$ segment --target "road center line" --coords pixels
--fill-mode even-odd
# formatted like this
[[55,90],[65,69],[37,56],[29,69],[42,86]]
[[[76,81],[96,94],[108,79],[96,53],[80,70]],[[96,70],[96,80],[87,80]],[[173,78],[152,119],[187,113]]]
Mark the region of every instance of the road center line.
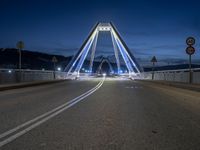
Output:
[[[9,143],[19,137],[28,132],[34,128],[35,128],[45,122],[61,113],[66,110],[73,106],[96,91],[97,90],[103,85],[105,78],[103,78],[103,80],[98,83],[95,87],[81,95],[75,98],[60,106],[37,117],[16,127],[10,130],[5,132],[0,135],[0,139],[9,135],[21,129],[26,126],[28,126],[26,128],[18,132],[13,135],[10,136],[4,140],[0,142],[0,147],[4,146],[4,145]],[[29,126],[27,125],[31,125]]]

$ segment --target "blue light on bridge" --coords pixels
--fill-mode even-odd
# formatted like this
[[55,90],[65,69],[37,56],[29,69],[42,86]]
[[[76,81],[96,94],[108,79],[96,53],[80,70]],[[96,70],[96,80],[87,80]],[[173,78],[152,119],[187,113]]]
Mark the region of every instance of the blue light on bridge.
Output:
[[57,71],[61,71],[61,67],[59,67],[58,66]]
[[[116,74],[129,73],[129,75],[135,72],[140,72],[136,65],[137,65],[137,63],[134,57],[135,56],[130,55],[126,45],[124,43],[121,38],[119,34],[115,28],[111,23],[104,24],[102,23],[98,23],[92,31],[89,36],[87,40],[85,41],[83,46],[75,56],[77,58],[72,59],[73,62],[70,63],[69,69],[67,69],[68,73],[68,75],[71,73],[79,73],[80,71],[86,73],[92,73],[93,61],[96,49],[96,43],[99,33],[99,32],[108,31],[111,33],[112,40],[114,48],[116,60],[117,62],[117,70],[119,71],[114,72],[110,72],[111,74],[116,73]],[[89,53],[90,49],[91,51],[90,66],[89,70],[87,70],[84,68],[82,68],[83,65],[86,58]],[[118,55],[118,53],[122,55],[123,61],[124,61],[127,68],[127,70],[121,70]]]

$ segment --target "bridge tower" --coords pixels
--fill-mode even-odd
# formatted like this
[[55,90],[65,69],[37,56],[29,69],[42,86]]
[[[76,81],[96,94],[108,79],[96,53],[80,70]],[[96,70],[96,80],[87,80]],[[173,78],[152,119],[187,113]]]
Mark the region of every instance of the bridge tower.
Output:
[[65,69],[65,70],[67,73],[67,75],[75,74],[79,75],[79,73],[87,56],[90,50],[91,52],[90,61],[89,72],[92,72],[95,55],[96,48],[98,37],[100,32],[110,32],[112,40],[114,50],[118,71],[119,74],[121,70],[120,65],[119,55],[120,53],[122,57],[128,70],[129,76],[133,75],[138,74],[143,70],[138,63],[126,44],[123,40],[113,23],[109,22],[111,23],[98,23],[94,26],[89,35],[86,39],[81,47],[74,57],[72,59]]
[[105,58],[103,57],[100,62],[100,63],[99,67],[98,67],[96,72],[99,73],[102,71],[102,67],[104,63],[107,63],[111,72],[111,74],[114,74],[114,70],[111,64],[111,63],[108,58]]

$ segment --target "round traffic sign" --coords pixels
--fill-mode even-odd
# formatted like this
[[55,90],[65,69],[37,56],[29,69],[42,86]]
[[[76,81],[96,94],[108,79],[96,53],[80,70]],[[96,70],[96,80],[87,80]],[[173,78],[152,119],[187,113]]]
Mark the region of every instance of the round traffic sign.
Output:
[[191,37],[188,37],[186,40],[187,45],[191,46],[195,44],[195,38]]
[[189,55],[193,55],[195,52],[195,48],[191,46],[190,46],[186,48],[186,53]]

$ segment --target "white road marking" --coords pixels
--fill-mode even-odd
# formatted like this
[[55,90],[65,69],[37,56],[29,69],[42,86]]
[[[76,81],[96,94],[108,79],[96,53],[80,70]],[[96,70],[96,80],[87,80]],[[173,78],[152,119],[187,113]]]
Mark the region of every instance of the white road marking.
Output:
[[[54,112],[66,106],[67,105],[68,105],[73,102],[77,100],[78,99],[91,91],[97,87],[94,87],[95,88],[93,88],[90,90],[75,98],[65,103],[60,106],[56,107],[56,108],[41,115],[35,118],[20,125],[12,129],[1,134],[0,135],[0,139],[20,129],[40,119],[48,115],[49,115]],[[96,85],[98,86],[100,84]]]
[[[79,96],[56,108],[41,115],[33,119],[18,126],[12,129],[1,134],[0,135],[0,139],[9,135],[11,135],[10,136],[4,140],[0,142],[0,147],[4,146],[4,145],[9,143],[33,129],[45,122],[61,113],[66,110],[73,106],[74,105],[90,95],[100,88],[103,84],[105,79],[104,77],[103,80],[99,82],[97,86],[96,86],[90,90]],[[9,134],[11,134],[21,129],[26,126],[28,126],[26,128],[12,135]],[[29,126],[27,125],[31,125]]]

